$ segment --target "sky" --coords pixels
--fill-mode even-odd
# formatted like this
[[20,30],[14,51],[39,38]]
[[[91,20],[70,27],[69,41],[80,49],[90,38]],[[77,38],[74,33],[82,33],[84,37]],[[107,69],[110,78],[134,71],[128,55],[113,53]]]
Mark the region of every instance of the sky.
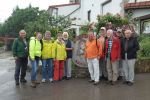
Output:
[[10,16],[11,16],[12,13],[14,8],[18,5],[20,9],[21,8],[25,8],[29,6],[30,3],[33,7],[39,7],[41,11],[41,9],[43,9],[47,10],[48,8],[48,6],[53,5],[62,4],[69,3],[69,0],[3,0],[2,2],[1,0],[0,7],[0,22],[2,23]]

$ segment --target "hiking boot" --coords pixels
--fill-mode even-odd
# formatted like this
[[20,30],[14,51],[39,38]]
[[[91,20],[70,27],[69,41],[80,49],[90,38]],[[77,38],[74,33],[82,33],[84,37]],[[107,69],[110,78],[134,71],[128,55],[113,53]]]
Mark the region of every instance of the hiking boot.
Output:
[[19,84],[19,80],[16,80],[16,86],[20,85]]
[[42,83],[45,83],[46,81],[46,79],[42,79]]
[[111,85],[115,85],[116,83],[117,82],[113,81],[112,80]]
[[123,84],[128,84],[129,82],[128,81],[124,81]]
[[36,79],[35,84],[40,84],[40,81],[39,83]]
[[20,82],[23,83],[27,83],[27,80],[23,79],[20,79]]
[[129,83],[126,85],[131,86],[134,84],[132,82],[127,82]]
[[36,83],[35,82],[31,82],[31,85],[29,85],[33,88],[36,88]]
[[51,79],[50,77],[49,82],[52,83],[53,81],[52,77]]
[[92,83],[94,82],[94,80],[90,80],[87,82]]
[[107,81],[106,84],[111,84],[113,82],[111,81]]
[[72,77],[67,77],[66,80],[70,80],[71,78]]
[[99,83],[99,81],[95,81],[94,84],[94,85],[98,85]]

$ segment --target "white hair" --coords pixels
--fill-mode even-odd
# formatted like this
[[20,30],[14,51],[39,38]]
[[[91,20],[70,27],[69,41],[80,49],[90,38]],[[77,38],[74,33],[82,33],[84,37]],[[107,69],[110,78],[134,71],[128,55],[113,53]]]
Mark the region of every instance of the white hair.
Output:
[[22,30],[19,31],[19,33],[26,33],[26,31],[22,29]]
[[69,36],[68,32],[63,32],[63,37],[65,35]]
[[112,29],[108,29],[110,30],[107,30],[107,34],[108,32],[112,34],[113,34],[113,30]]

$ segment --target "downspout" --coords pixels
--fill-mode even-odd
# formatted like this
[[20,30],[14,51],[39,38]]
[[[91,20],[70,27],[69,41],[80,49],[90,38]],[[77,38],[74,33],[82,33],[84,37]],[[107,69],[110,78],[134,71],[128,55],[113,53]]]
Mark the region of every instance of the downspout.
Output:
[[103,7],[107,4],[111,2],[113,0],[108,0],[104,1],[101,5],[102,6],[101,8],[102,10],[101,11],[103,15]]

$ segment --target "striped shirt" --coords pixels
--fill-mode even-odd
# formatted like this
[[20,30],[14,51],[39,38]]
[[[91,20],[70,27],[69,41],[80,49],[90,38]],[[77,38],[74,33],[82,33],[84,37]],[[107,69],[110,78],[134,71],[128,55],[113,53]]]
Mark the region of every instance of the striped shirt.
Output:
[[112,46],[112,40],[108,40],[108,49],[107,54],[107,58],[110,59],[110,57]]

